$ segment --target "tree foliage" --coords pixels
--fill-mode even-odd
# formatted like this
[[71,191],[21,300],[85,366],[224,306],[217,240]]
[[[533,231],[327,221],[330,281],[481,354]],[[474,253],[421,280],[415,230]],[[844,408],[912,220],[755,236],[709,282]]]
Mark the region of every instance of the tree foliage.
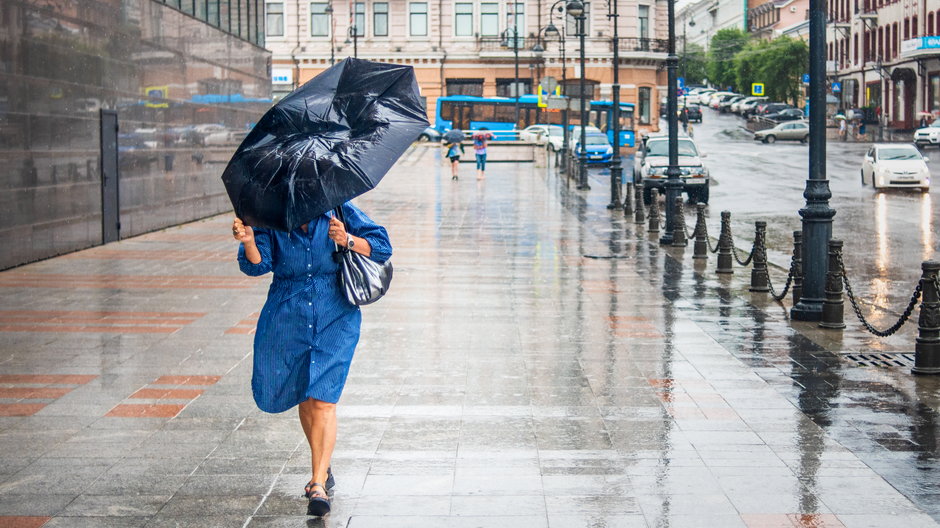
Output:
[[729,86],[734,86],[737,81],[733,60],[734,56],[744,48],[748,42],[749,38],[748,34],[739,28],[727,28],[718,31],[711,39],[706,70],[709,81],[715,86],[723,89]]
[[685,78],[687,84],[698,84],[703,83],[707,76],[706,69],[706,54],[702,46],[692,43],[688,43],[680,58],[679,71]]

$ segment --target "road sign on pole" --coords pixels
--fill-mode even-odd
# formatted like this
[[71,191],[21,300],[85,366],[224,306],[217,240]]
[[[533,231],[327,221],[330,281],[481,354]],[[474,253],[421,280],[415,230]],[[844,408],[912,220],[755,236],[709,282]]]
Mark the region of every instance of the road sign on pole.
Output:
[[763,96],[765,92],[763,83],[752,83],[751,88],[752,96]]
[[541,86],[547,93],[551,93],[555,91],[558,84],[557,79],[551,76],[545,76],[540,81]]

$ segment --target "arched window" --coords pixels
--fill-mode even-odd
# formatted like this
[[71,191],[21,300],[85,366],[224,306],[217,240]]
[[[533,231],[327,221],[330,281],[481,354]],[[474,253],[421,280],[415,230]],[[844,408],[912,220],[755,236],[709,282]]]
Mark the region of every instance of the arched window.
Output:
[[904,40],[908,40],[910,36],[910,20],[909,18],[905,18],[903,25],[903,38]]
[[911,38],[917,38],[919,35],[919,26],[918,22],[919,22],[917,15],[912,16],[911,29]]
[[929,37],[934,34],[934,16],[933,12],[927,13],[927,21],[926,33]]

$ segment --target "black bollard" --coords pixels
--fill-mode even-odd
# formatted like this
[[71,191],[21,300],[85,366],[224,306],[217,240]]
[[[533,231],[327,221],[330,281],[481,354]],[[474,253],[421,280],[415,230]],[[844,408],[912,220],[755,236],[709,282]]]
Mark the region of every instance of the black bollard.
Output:
[[798,303],[802,294],[802,281],[803,277],[802,266],[802,230],[795,230],[793,233],[794,242],[792,274],[793,272],[792,285],[792,301],[795,306]]
[[684,247],[689,244],[685,235],[686,226],[684,214],[683,201],[682,196],[675,197],[675,220],[673,232],[673,241],[671,245],[674,247]]
[[705,210],[707,206],[701,203],[696,204],[697,210],[697,214],[696,223],[693,234],[694,239],[693,252],[693,259],[703,259],[707,260],[708,256],[707,227],[706,228]]
[[825,288],[825,298],[822,309],[822,317],[819,326],[823,328],[834,329],[845,329],[844,316],[843,283],[842,270],[840,266],[843,242],[839,240],[829,240],[828,245],[828,265]]
[[643,202],[643,197],[644,185],[641,183],[637,183],[634,190],[635,202],[635,223],[639,225],[644,225],[646,221],[645,214],[645,210]]
[[752,264],[751,277],[751,282],[749,291],[759,293],[770,292],[766,250],[766,221],[755,221],[755,235]]
[[626,185],[626,187],[623,204],[623,210],[625,217],[629,217],[629,216],[634,214],[633,205],[633,184],[629,182]]
[[720,274],[733,274],[733,243],[730,224],[730,211],[721,211],[721,229],[718,242],[719,252],[718,250],[717,267],[716,272]]
[[918,325],[918,335],[915,346],[915,364],[911,371],[915,374],[940,374],[940,295],[937,288],[937,277],[940,270],[940,262],[934,261],[924,261],[922,265],[922,273],[921,284],[922,292]]
[[660,229],[659,195],[659,191],[655,188],[650,191],[651,196],[651,200],[649,212],[648,225],[649,223],[648,230],[651,233],[658,233]]

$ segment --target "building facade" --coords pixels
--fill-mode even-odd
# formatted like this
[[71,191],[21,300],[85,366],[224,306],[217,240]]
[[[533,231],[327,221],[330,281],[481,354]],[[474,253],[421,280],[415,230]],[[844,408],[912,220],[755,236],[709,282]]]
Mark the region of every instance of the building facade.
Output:
[[677,36],[687,43],[694,44],[708,50],[713,36],[721,29],[732,28],[747,30],[747,0],[699,0],[683,7],[677,14]]
[[906,131],[918,127],[920,112],[940,114],[940,40],[936,37],[940,31],[940,0],[841,0],[829,4],[828,47],[828,70],[833,94],[843,109],[861,109],[867,121],[895,130]]
[[[413,66],[433,123],[436,98],[443,95],[511,96],[518,85],[518,93],[534,93],[540,79],[548,75],[573,84],[580,73],[579,48],[574,19],[559,10],[564,1],[532,0],[509,2],[502,0],[439,0],[433,1],[385,0],[348,1],[336,0],[269,0],[266,4],[266,42],[273,55],[272,72],[276,97],[287,93],[346,56]],[[637,104],[636,120],[638,129],[656,129],[659,99],[665,94],[666,22],[666,0],[618,0],[621,100]],[[585,2],[586,65],[584,73],[598,100],[612,98],[612,19],[608,17],[608,2]],[[559,36],[545,36],[550,24],[559,30]]]
[[748,12],[748,32],[757,38],[765,40],[772,40],[785,34],[792,33],[794,27],[800,27],[808,20],[809,10],[809,0],[753,0]]
[[219,177],[246,128],[270,105],[270,53],[263,48],[263,1],[251,0],[4,0],[0,6],[0,155],[6,167],[0,178],[7,192],[0,194],[0,212],[5,220],[0,227],[1,269],[216,214],[232,208]]

